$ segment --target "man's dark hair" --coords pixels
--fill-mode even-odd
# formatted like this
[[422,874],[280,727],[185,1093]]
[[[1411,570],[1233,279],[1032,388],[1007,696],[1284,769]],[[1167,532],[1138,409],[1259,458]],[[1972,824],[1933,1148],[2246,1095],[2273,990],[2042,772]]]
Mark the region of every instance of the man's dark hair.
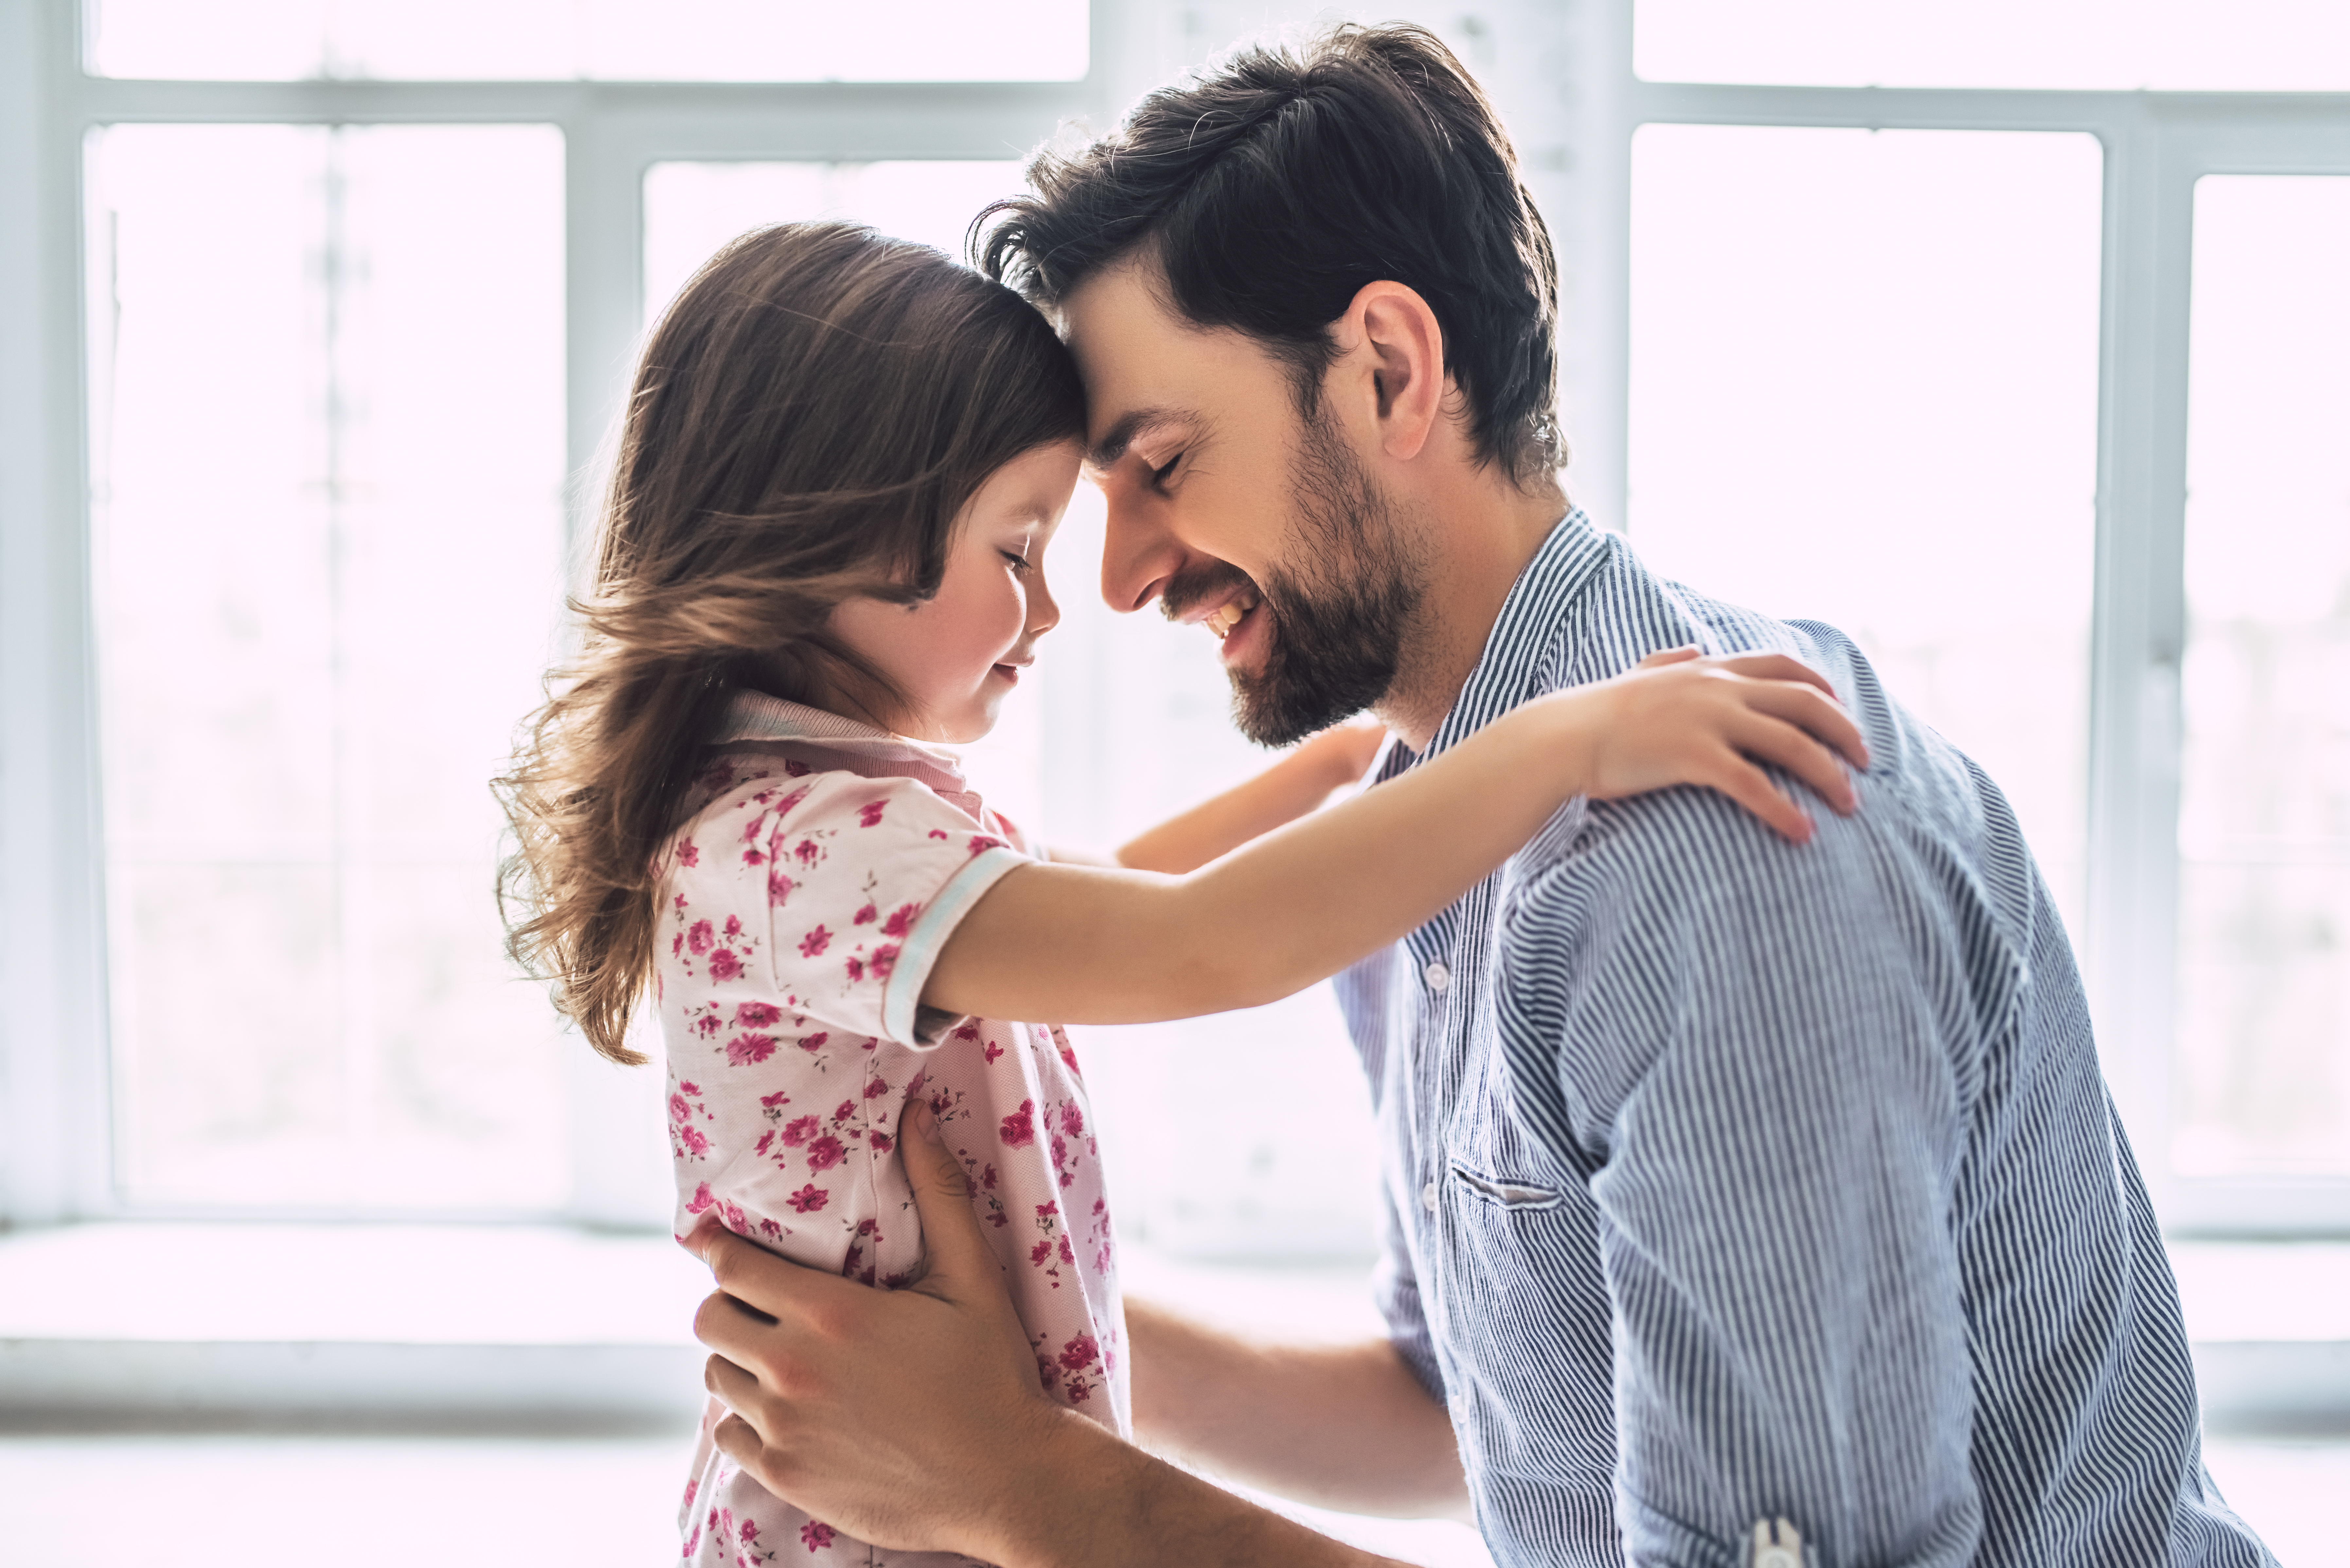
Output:
[[1101,271],[1149,245],[1180,315],[1202,326],[1233,327],[1262,342],[1291,367],[1303,412],[1311,418],[1333,350],[1326,331],[1363,286],[1384,279],[1409,286],[1429,303],[1443,333],[1446,369],[1466,397],[1474,449],[1523,486],[1543,481],[1565,460],[1555,416],[1556,264],[1547,231],[1518,174],[1515,154],[1488,99],[1440,41],[1419,26],[1337,26],[1297,48],[1251,47],[1201,79],[1148,96],[1115,133],[1071,155],[1045,150],[1028,170],[1035,194],[996,202],[973,227],[983,270],[1043,304],[1056,303]]

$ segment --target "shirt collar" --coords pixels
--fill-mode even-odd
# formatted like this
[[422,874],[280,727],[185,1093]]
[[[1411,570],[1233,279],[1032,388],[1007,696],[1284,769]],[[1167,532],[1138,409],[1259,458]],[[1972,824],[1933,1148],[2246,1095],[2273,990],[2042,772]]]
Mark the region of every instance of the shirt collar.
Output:
[[[1565,620],[1610,549],[1608,539],[1580,509],[1572,510],[1554,527],[1513,584],[1492,624],[1483,650],[1450,712],[1435,732],[1424,756],[1435,756],[1536,693],[1532,689],[1544,658],[1555,648]],[[1419,760],[1397,744],[1396,773]]]
[[[1438,727],[1425,753],[1414,754],[1399,740],[1391,742],[1374,775],[1380,783],[1443,751],[1535,694],[1546,658],[1557,648],[1565,622],[1612,547],[1610,542],[1580,510],[1572,510],[1549,534],[1512,587],[1495,618],[1483,650],[1450,713]],[[1403,939],[1416,966],[1450,961],[1459,905],[1441,910]]]

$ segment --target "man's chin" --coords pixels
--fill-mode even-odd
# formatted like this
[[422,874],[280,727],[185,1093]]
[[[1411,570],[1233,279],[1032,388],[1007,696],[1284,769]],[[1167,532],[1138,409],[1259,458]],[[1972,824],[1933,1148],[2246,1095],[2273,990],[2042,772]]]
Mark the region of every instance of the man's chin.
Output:
[[1243,736],[1253,743],[1271,749],[1287,747],[1363,711],[1380,693],[1357,701],[1329,691],[1299,689],[1298,685],[1261,670],[1253,671],[1236,668],[1228,670],[1232,691],[1232,722]]
[[1294,733],[1285,713],[1264,703],[1259,695],[1249,691],[1236,678],[1232,722],[1245,740],[1267,749],[1281,749],[1295,743],[1312,731]]
[[1413,604],[1395,592],[1366,604],[1318,605],[1292,589],[1267,593],[1227,639],[1224,661],[1233,693],[1232,715],[1235,727],[1253,742],[1271,748],[1287,746],[1367,710],[1387,694],[1399,669],[1402,628],[1413,621]]
[[1235,727],[1251,742],[1270,748],[1284,747],[1301,737],[1288,733],[1296,702],[1283,676],[1287,662],[1282,658],[1279,629],[1269,605],[1262,605],[1250,618],[1261,624],[1252,628],[1251,646],[1233,649],[1229,639],[1219,649],[1232,694],[1232,715]]

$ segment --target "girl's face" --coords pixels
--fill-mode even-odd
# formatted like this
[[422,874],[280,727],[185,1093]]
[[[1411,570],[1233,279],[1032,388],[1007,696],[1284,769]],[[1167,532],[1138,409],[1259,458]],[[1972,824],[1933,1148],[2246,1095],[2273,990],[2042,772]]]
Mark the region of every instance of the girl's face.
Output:
[[1060,618],[1043,571],[1045,549],[1069,504],[1080,468],[1081,444],[1074,441],[1032,450],[991,474],[957,519],[940,589],[931,599],[908,607],[866,597],[846,600],[833,610],[827,626],[834,635],[897,686],[908,711],[887,716],[888,726],[913,740],[954,743],[976,741],[993,727],[1001,702],[1033,659],[1035,644]]

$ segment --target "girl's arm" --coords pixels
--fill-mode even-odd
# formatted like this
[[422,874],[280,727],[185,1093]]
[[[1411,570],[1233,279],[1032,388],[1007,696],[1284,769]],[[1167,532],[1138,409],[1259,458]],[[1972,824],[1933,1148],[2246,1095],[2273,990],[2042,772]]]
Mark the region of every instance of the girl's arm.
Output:
[[1335,791],[1359,781],[1388,732],[1376,721],[1346,723],[1311,737],[1254,777],[1141,834],[1116,851],[1115,865],[1131,869],[1179,874],[1190,872],[1269,832],[1312,812]]
[[955,927],[921,991],[922,1003],[957,1012],[1079,1023],[1124,1023],[1184,1018],[1264,1003],[1295,992],[1402,937],[1492,872],[1575,794],[1611,799],[1683,783],[1713,786],[1797,843],[1809,839],[1811,821],[1772,784],[1753,758],[1783,766],[1846,814],[1856,796],[1831,748],[1865,768],[1866,743],[1821,677],[1783,654],[1707,659],[1678,649],[1616,679],[1541,698],[1513,711],[1433,760],[1339,806],[1291,824],[1188,876],[1062,865],[1028,865],[1005,875]]

